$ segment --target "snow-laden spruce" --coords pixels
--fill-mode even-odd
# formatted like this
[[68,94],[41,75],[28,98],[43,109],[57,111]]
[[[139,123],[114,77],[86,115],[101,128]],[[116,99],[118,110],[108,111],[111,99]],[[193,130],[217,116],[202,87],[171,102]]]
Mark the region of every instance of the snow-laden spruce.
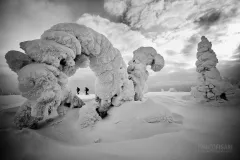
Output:
[[[5,57],[9,66],[13,71],[17,73],[19,82],[18,86],[22,96],[27,98],[26,102],[21,105],[15,117],[14,121],[17,127],[21,128],[24,127],[28,127],[33,128],[37,127],[38,122],[42,120],[46,120],[54,115],[61,115],[65,114],[63,109],[61,109],[61,104],[68,104],[70,108],[81,107],[85,103],[71,92],[67,87],[68,76],[63,72],[50,63],[42,63],[32,58],[26,54],[16,51],[9,51]],[[41,52],[34,52],[36,55],[36,57],[42,57],[42,59],[47,59],[48,55],[41,54]]]
[[209,101],[216,100],[220,102],[224,99],[225,101],[229,95],[233,94],[234,90],[234,87],[228,82],[223,80],[221,76],[220,77],[220,73],[216,67],[216,65],[218,62],[218,60],[215,53],[212,49],[212,43],[204,36],[201,37],[201,42],[198,43],[197,56],[196,66],[196,70],[198,73],[197,84],[199,84],[195,87],[192,87],[191,94],[196,98],[200,100],[204,100]]
[[141,47],[139,48],[133,52],[133,59],[128,63],[129,65],[127,70],[130,78],[133,82],[134,83],[134,87],[135,93],[134,100],[142,100],[144,92],[147,90],[147,86],[146,82],[148,78],[149,74],[147,70],[147,65],[150,65],[152,70],[155,72],[157,72],[161,70],[164,66],[164,59],[161,55],[157,53],[155,49],[151,47]]

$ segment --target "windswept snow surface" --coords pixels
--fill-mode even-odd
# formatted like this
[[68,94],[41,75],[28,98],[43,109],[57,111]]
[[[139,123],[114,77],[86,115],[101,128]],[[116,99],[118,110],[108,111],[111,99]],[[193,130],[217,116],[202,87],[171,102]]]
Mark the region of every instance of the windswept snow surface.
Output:
[[95,99],[95,94],[91,94],[87,95],[81,92],[79,93],[81,94],[76,95],[85,102],[91,100]]
[[[121,160],[125,159],[132,160],[158,160],[162,159],[166,160],[171,159],[192,160],[199,159],[238,159],[240,143],[238,137],[240,133],[240,107],[240,103],[239,96],[232,97],[231,101],[222,104],[216,103],[198,103],[191,97],[189,92],[152,92],[145,94],[143,102],[127,102],[119,107],[114,107],[109,110],[109,115],[106,119],[96,122],[94,126],[87,128],[80,128],[79,115],[82,111],[78,109],[69,110],[67,114],[64,118],[59,118],[46,124],[40,130],[33,130],[29,129],[17,130],[12,122],[15,113],[17,109],[15,102],[10,100],[8,104],[2,103],[4,109],[0,113],[0,133],[1,141],[0,145],[1,153],[1,159],[21,159],[28,160],[39,159],[50,160],[54,159],[61,160],[71,159],[75,160]],[[86,104],[82,109],[92,107],[96,104],[93,99],[94,95],[79,95]],[[160,115],[173,116],[171,123],[157,119]],[[20,99],[22,98],[10,96],[6,98]],[[224,149],[224,145],[229,147]],[[238,90],[238,95],[240,95],[240,91]]]

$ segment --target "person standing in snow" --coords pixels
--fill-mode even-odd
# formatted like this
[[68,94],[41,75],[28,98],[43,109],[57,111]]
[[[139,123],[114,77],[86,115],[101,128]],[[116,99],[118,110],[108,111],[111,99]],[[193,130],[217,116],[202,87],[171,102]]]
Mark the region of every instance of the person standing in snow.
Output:
[[80,90],[79,86],[78,88],[77,86],[77,94],[79,94]]
[[86,86],[85,88],[85,92],[87,96],[89,93],[88,92],[89,90]]

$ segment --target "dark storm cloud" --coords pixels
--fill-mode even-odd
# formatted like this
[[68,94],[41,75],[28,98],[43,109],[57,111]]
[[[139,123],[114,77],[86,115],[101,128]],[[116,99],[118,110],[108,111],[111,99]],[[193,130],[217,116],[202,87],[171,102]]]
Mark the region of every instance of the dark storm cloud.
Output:
[[[127,6],[125,10],[122,14],[122,15],[117,17],[117,22],[120,23],[126,24],[127,26],[131,27],[132,30],[138,30],[138,28],[134,27],[135,23],[133,26],[131,19],[128,17],[128,13],[129,11],[132,7],[131,1],[126,1],[126,6]],[[136,22],[137,24],[140,20],[140,15],[138,15],[138,21]]]
[[[164,9],[165,10],[167,6],[176,1],[179,1],[177,0],[164,0],[164,6],[162,12],[160,9],[156,10],[153,9],[155,5],[156,6],[161,6],[161,0],[152,0],[140,2],[140,0],[139,0],[139,4],[135,5],[136,1],[134,2],[130,0],[126,0],[128,1],[125,1],[126,5],[126,7],[124,11],[119,17],[118,15],[118,21],[119,23],[123,23],[132,28],[130,29],[136,30],[140,30],[144,28],[145,24],[141,24],[144,18],[146,21],[145,17],[148,16],[149,13],[155,13],[151,15],[155,17],[158,19],[161,15]],[[131,14],[132,10],[137,8],[141,10],[137,11],[134,15]],[[106,3],[109,0],[105,0]],[[137,7],[141,6],[141,9],[139,8]],[[153,17],[148,17],[151,18]],[[152,27],[155,25],[151,26]],[[122,0],[118,0],[120,1]]]
[[188,56],[194,53],[196,53],[197,44],[199,40],[198,36],[196,35],[191,36],[188,40],[187,40],[185,45],[183,49],[182,49],[180,53],[186,56]]
[[[238,15],[239,7],[238,8],[239,4],[240,1],[234,1],[234,4],[231,4],[231,6],[224,6],[223,8],[219,9],[212,8],[205,11],[205,13],[193,21],[196,24],[204,30],[207,31],[211,26],[215,25],[219,26],[223,26],[225,24],[229,23],[232,19],[237,17],[239,14]],[[218,29],[221,30],[221,28]]]
[[[143,14],[144,10],[148,10],[148,12],[152,12],[153,11],[148,8],[152,8],[148,6],[151,6],[158,5],[157,3],[161,0],[151,0],[147,2],[140,2],[142,7],[136,14],[132,15],[129,13],[131,13],[131,9],[136,8],[136,4],[132,4],[134,3],[131,0],[125,1],[126,7],[125,9],[120,16],[117,16],[117,21],[118,23],[122,23],[128,25],[133,30],[139,30],[143,29],[141,24],[140,27],[139,24],[141,23],[142,19],[143,18],[145,13],[144,12]],[[174,0],[166,0],[169,1],[176,1]],[[105,0],[106,3],[109,0]],[[156,12],[156,16],[158,15]]]
[[220,10],[217,10],[213,8],[213,9],[208,10],[204,15],[200,17],[196,20],[193,22],[196,23],[200,26],[207,28],[210,26],[214,25],[214,24],[220,20],[221,16],[221,14],[222,14]]
[[[126,24],[127,26],[131,27],[131,22],[127,17],[127,11],[125,11],[122,16],[118,17],[118,21],[116,22]],[[131,28],[134,29],[134,27]]]

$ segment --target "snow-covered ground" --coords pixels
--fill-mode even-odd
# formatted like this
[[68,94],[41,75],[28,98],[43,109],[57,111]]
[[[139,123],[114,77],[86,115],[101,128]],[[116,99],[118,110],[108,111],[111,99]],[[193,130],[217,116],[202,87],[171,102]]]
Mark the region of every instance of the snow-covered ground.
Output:
[[[69,110],[65,117],[57,119],[38,130],[25,129],[21,130],[17,130],[12,122],[13,118],[18,106],[25,100],[19,96],[7,96],[1,97],[0,126],[0,133],[1,141],[0,145],[1,153],[1,159],[19,159],[29,160],[42,159],[73,160],[71,159],[82,160],[121,160],[126,159],[133,160],[157,160],[180,159],[184,160],[207,159],[238,159],[240,144],[238,136],[240,135],[240,101],[239,97],[232,98],[230,102],[219,105],[213,104],[206,104],[197,102],[192,98],[188,92],[154,92],[146,94],[143,102],[128,102],[119,107],[112,108],[109,112],[109,116],[105,119],[97,122],[93,128],[81,128],[79,118],[79,109]],[[94,105],[94,95],[79,95],[86,103],[82,110]],[[159,121],[154,118],[160,115],[173,117],[172,123],[164,121]]]
[[86,102],[87,101],[94,99],[95,99],[95,94],[91,94],[87,95],[81,92],[79,92],[81,93],[77,95],[78,97],[82,99],[82,100]]

